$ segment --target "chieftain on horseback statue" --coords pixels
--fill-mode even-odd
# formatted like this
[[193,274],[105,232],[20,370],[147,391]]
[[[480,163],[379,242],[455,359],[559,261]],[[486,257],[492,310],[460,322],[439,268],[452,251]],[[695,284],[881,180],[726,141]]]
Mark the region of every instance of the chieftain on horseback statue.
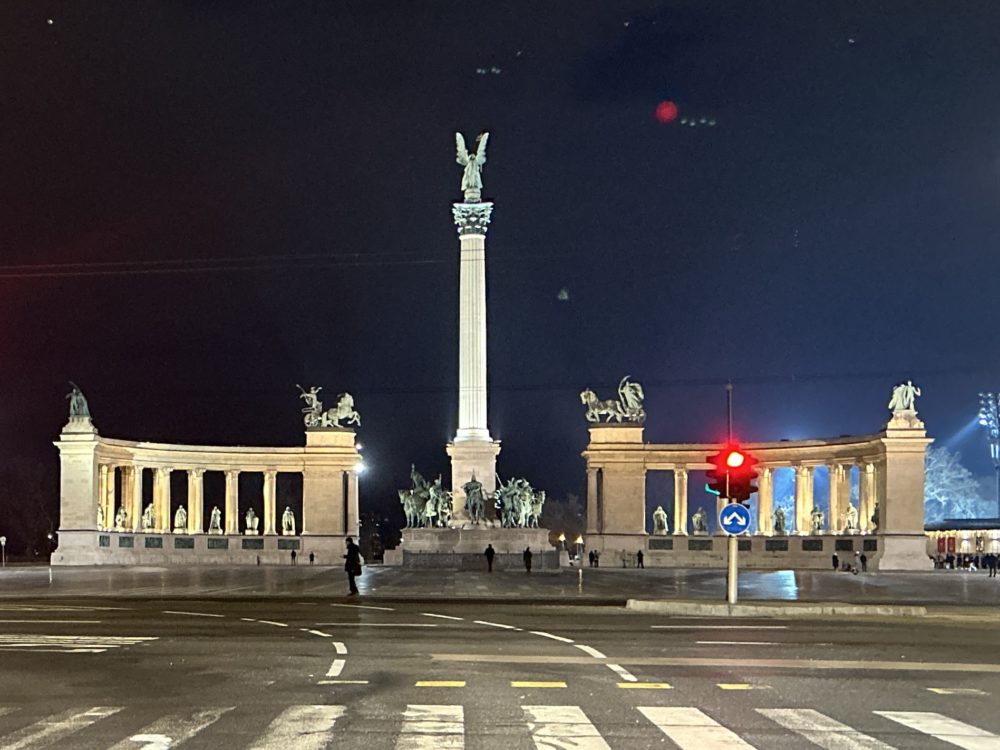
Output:
[[[465,497],[465,510],[471,523],[488,527],[498,525],[507,528],[537,528],[545,500],[545,491],[535,491],[527,480],[510,478],[505,485],[498,479],[498,489],[492,495],[484,491],[482,483],[473,475],[462,487]],[[406,520],[406,528],[440,528],[450,526],[453,514],[452,495],[441,486],[441,477],[429,484],[411,465],[411,489],[398,491]]]

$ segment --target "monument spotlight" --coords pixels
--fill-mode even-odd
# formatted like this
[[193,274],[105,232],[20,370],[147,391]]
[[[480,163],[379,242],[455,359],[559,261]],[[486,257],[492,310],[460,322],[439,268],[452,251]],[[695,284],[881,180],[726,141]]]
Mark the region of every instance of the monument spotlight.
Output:
[[359,475],[365,472],[367,468],[363,461],[358,461],[355,466],[355,470]]

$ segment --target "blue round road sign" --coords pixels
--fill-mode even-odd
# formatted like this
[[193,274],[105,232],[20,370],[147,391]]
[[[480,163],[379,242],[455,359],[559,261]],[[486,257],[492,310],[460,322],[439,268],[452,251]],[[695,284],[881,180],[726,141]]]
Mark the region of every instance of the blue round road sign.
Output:
[[724,506],[720,512],[719,519],[721,528],[727,533],[733,535],[737,535],[745,532],[749,529],[751,518],[749,509],[741,504],[735,503]]

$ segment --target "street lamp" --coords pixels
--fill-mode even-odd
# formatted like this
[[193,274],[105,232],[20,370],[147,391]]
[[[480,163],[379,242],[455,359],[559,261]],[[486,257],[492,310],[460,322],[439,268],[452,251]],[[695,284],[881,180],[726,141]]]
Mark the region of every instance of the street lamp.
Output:
[[560,546],[562,550],[566,551],[566,537],[565,533],[561,532],[558,537],[558,541],[560,542]]
[[980,403],[979,422],[986,430],[989,442],[991,455],[996,473],[996,489],[998,512],[1000,518],[1000,394],[986,393],[980,393]]
[[582,534],[575,538],[575,543],[577,547],[577,556],[582,562],[582,551],[584,540]]

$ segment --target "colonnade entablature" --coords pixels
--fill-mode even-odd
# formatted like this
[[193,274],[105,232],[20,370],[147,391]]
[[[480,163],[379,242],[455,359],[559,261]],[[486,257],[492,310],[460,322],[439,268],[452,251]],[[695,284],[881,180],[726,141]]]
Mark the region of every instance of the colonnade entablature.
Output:
[[[882,568],[924,566],[923,509],[924,459],[929,440],[910,400],[905,409],[893,404],[893,415],[882,431],[867,435],[817,439],[744,443],[740,445],[758,459],[757,525],[753,532],[762,535],[837,535],[878,534]],[[642,422],[599,422],[589,413],[589,443],[582,455],[587,464],[587,538],[606,548],[623,549],[642,543],[649,532],[646,504],[646,472],[670,471],[674,478],[673,529],[667,529],[665,511],[653,520],[653,534],[680,536],[706,533],[703,513],[700,518],[688,514],[688,472],[709,470],[708,456],[722,448],[716,443],[653,444],[644,442]],[[784,510],[774,510],[774,474],[777,469],[794,469],[794,509],[786,520]],[[826,514],[818,510],[813,491],[816,468],[824,466],[829,473],[829,494]],[[857,469],[857,506],[852,501],[851,475]]]

